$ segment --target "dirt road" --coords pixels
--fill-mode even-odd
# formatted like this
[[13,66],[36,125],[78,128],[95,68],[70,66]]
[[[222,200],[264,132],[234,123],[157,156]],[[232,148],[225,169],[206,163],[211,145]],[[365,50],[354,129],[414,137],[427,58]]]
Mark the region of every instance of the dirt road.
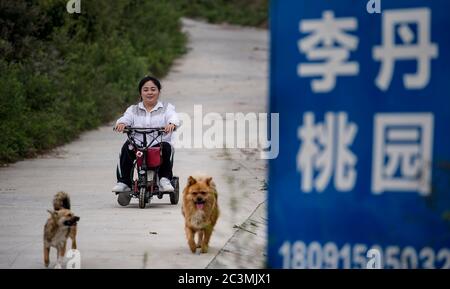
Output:
[[[119,150],[126,137],[112,132],[110,124],[96,130],[85,133],[79,139],[37,159],[22,161],[0,169],[0,268],[43,268],[42,245],[43,226],[48,216],[46,209],[50,209],[53,195],[60,189],[71,194],[73,211],[80,216],[78,239],[82,268],[206,268],[252,213],[266,198],[266,161],[259,159],[259,154],[252,149],[193,149],[181,148],[175,151],[174,173],[180,177],[181,187],[185,186],[187,177],[195,172],[204,172],[212,176],[217,183],[221,215],[212,237],[208,254],[194,255],[189,251],[184,233],[184,222],[181,212],[181,202],[176,206],[171,205],[167,195],[161,200],[154,198],[146,209],[139,209],[135,200],[127,207],[119,207],[111,190],[115,182],[115,169]],[[184,28],[189,35],[189,52],[175,63],[170,73],[162,82],[163,87],[161,99],[175,105],[177,111],[193,115],[195,104],[202,104],[203,113],[216,112],[222,115],[228,112],[265,112],[267,103],[267,31],[229,26],[217,26],[184,19]],[[241,267],[246,263],[238,251],[238,258],[227,263],[229,267]],[[244,240],[243,247],[252,247],[252,240]],[[56,254],[54,250],[51,255],[51,267],[56,259]]]

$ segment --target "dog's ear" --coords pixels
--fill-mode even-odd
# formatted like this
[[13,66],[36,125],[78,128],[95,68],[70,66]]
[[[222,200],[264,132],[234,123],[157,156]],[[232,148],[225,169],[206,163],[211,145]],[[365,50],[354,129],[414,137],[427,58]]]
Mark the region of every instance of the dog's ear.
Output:
[[54,218],[57,216],[57,212],[55,211],[47,210],[47,211],[53,219]]
[[212,179],[212,177],[208,177],[206,180],[206,184],[209,186],[210,186]]
[[196,179],[191,176],[189,176],[188,181],[188,186],[191,186],[197,182]]

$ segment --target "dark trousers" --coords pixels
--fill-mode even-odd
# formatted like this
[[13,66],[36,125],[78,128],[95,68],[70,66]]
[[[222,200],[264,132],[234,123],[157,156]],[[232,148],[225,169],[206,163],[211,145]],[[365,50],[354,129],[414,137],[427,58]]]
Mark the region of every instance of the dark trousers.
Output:
[[[118,182],[121,182],[131,187],[132,181],[132,175],[133,163],[136,158],[135,152],[129,148],[130,144],[128,140],[127,140],[122,147],[116,172]],[[172,170],[173,164],[173,158],[174,150],[169,142],[162,142],[162,164],[159,168],[158,173],[160,179],[164,177],[171,180],[173,176]],[[157,144],[151,147],[159,146],[161,144]]]

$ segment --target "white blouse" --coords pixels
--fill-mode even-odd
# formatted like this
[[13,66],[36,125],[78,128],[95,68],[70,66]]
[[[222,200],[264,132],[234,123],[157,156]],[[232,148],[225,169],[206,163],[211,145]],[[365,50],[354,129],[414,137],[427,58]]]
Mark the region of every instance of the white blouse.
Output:
[[[174,124],[178,128],[180,125],[180,121],[173,105],[169,103],[163,103],[160,101],[158,101],[151,111],[147,111],[142,102],[140,102],[136,105],[132,105],[128,107],[123,116],[119,118],[116,122],[116,124],[120,123],[124,123],[128,126],[137,127],[164,127],[170,123]],[[162,141],[172,143],[173,139],[173,133],[172,133],[162,135]],[[136,134],[135,138],[141,141],[143,140],[142,134]],[[147,143],[153,139],[152,134],[147,134]],[[159,137],[152,145],[159,143],[161,138]]]

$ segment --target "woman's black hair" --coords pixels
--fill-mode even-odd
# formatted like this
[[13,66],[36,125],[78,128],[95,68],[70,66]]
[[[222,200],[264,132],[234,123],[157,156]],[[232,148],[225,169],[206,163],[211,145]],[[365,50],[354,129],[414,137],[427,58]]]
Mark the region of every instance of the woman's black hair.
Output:
[[140,80],[138,88],[139,95],[141,94],[141,90],[145,83],[149,81],[152,81],[157,87],[160,92],[161,90],[161,86],[160,81],[156,78],[151,76],[147,76]]

